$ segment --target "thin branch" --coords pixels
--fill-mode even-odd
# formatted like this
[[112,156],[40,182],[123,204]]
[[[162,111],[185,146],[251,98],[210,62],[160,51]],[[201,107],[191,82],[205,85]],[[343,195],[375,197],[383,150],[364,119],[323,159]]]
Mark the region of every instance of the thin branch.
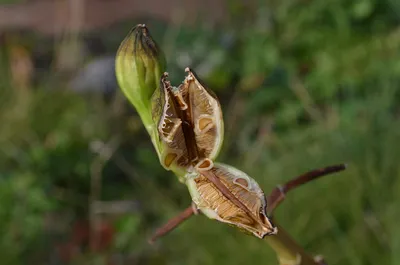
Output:
[[269,202],[267,212],[270,216],[280,203],[284,200],[287,193],[292,190],[300,186],[316,179],[330,174],[335,173],[342,171],[347,168],[345,164],[340,164],[313,170],[305,173],[287,182],[283,186],[279,186],[272,190],[272,191],[266,200]]
[[283,191],[286,193],[295,188],[299,186],[307,183],[317,178],[345,170],[347,166],[345,165],[347,164],[339,164],[337,165],[329,166],[324,168],[316,169],[303,174],[287,182],[283,187]]
[[192,205],[187,208],[178,215],[168,221],[168,222],[158,229],[156,231],[153,236],[149,239],[148,243],[152,244],[159,238],[165,235],[176,228],[178,226],[193,215],[197,213],[197,211],[193,203]]

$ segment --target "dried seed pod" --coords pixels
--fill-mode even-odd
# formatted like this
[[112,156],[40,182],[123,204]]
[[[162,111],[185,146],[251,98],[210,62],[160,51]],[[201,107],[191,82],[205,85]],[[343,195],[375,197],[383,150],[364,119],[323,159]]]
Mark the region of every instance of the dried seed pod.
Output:
[[175,100],[172,94],[172,87],[169,81],[167,80],[168,74],[164,73],[161,78],[159,89],[154,92],[151,102],[152,104],[152,116],[153,120],[157,125],[158,134],[160,141],[160,161],[164,168],[168,170],[179,168],[186,169],[189,164],[189,159],[182,125],[181,112],[174,101]]
[[[231,166],[218,163],[213,164],[212,162],[204,160],[195,166],[196,171],[187,174],[186,182],[193,200],[199,209],[209,218],[233,225],[244,231],[252,234],[259,238],[269,235],[277,233],[277,229],[271,222],[268,217],[266,212],[267,202],[264,193],[259,186],[256,181],[243,172]],[[229,193],[234,196],[230,197]]]
[[159,136],[160,140],[163,144],[160,160],[162,165],[169,170],[175,170],[179,168],[187,170],[203,158],[215,159],[222,144],[223,140],[223,121],[221,107],[214,93],[204,86],[194,72],[187,68],[188,74],[182,84],[178,87],[173,87],[167,79],[168,75],[166,72],[162,77],[159,88],[152,96],[152,116],[154,121],[158,127]]
[[180,88],[183,95],[187,94],[187,103],[188,101],[190,115],[200,159],[203,158],[207,158],[214,160],[217,156],[223,142],[224,132],[223,118],[220,104],[214,92],[207,88],[207,86],[199,79],[194,71],[188,68],[184,69],[188,74]]

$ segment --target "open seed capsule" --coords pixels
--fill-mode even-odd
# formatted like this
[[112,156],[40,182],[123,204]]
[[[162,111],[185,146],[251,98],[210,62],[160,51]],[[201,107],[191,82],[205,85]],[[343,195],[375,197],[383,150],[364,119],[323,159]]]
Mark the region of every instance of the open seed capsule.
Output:
[[[188,174],[186,181],[188,187],[194,203],[196,204],[200,211],[210,218],[235,226],[241,230],[252,234],[259,238],[264,238],[266,235],[277,234],[277,229],[271,222],[267,216],[266,210],[267,204],[266,197],[256,181],[243,172],[231,166],[218,163],[213,164],[211,161],[202,161],[196,167],[196,171]],[[224,191],[216,186],[210,179],[210,173],[236,198],[229,198]]]
[[224,134],[224,129],[222,112],[220,104],[214,92],[207,88],[207,86],[199,79],[194,71],[188,68],[184,69],[188,74],[180,88],[184,97],[186,95],[192,124],[199,155],[199,159],[206,158],[213,160],[217,157],[219,151],[222,145]]
[[172,94],[172,87],[169,81],[167,80],[168,74],[164,73],[161,78],[159,89],[155,91],[152,97],[152,117],[157,126],[158,133],[162,148],[160,160],[161,164],[167,169],[173,169],[174,166],[181,168],[186,168],[189,164],[189,159],[182,124],[180,109],[176,107],[175,100]]
[[162,165],[169,170],[173,170],[177,168],[189,169],[200,160],[206,158],[215,159],[219,151],[223,141],[223,121],[221,107],[217,98],[214,93],[207,88],[202,83],[193,71],[187,68],[188,74],[182,84],[178,87],[173,87],[167,79],[168,75],[166,72],[161,78],[159,89],[152,95],[152,114],[154,122],[157,123],[160,140],[163,144],[160,160]]

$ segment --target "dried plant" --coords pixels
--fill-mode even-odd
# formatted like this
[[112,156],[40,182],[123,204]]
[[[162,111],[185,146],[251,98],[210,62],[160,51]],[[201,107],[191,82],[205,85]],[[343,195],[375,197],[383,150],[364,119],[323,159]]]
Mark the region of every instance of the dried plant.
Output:
[[162,166],[171,171],[187,186],[193,201],[192,205],[157,231],[150,241],[153,242],[173,229],[192,215],[199,212],[210,218],[233,226],[247,233],[266,240],[276,252],[281,265],[314,264],[325,264],[321,258],[314,258],[307,254],[271,217],[274,210],[284,199],[287,192],[318,177],[343,170],[345,166],[339,165],[312,171],[300,176],[277,188],[267,197],[256,181],[245,173],[231,166],[215,162],[222,145],[224,136],[224,126],[221,107],[218,98],[200,79],[192,69],[185,68],[187,74],[180,86],[173,86],[168,80],[168,75],[165,71],[165,59],[163,53],[152,38],[145,25],[136,25],[122,43],[117,53],[116,62],[116,70],[118,81],[122,90],[139,114],[152,140]]

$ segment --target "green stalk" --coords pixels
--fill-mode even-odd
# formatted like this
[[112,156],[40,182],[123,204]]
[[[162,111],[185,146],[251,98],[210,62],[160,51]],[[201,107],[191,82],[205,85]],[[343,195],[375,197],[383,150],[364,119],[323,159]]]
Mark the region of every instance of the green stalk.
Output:
[[267,242],[276,253],[280,265],[318,265],[320,264],[313,259],[310,255],[306,253],[304,249],[296,243],[284,229],[278,224],[276,224],[279,232],[275,235],[264,237]]

